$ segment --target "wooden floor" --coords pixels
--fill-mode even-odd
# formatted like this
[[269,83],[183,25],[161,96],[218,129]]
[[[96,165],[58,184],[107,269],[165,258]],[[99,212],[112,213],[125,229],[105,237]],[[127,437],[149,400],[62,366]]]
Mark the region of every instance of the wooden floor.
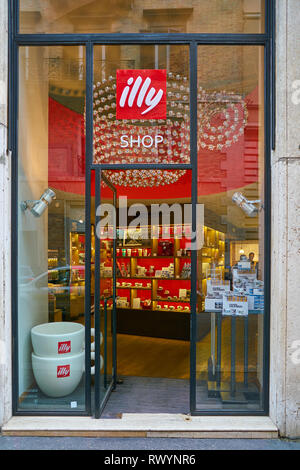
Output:
[[[156,377],[176,379],[189,379],[190,373],[190,343],[186,341],[182,341],[126,335],[119,334],[117,340],[117,363],[118,375],[141,377]],[[224,318],[222,324],[222,359],[221,363],[223,376],[224,380],[229,377],[231,368],[231,322],[230,318]],[[208,333],[205,338],[198,342],[196,348],[196,365],[197,377],[207,373],[208,361],[211,354],[210,341],[211,343],[211,333]],[[237,380],[243,380],[244,362],[244,325],[242,319],[237,319],[236,338],[236,362]],[[257,319],[253,318],[249,323],[249,370],[255,374],[257,359]]]
[[185,341],[170,340],[166,339],[144,337],[118,334],[117,343],[117,365],[118,375],[126,376],[164,378],[177,379],[189,379],[189,371],[190,343]]

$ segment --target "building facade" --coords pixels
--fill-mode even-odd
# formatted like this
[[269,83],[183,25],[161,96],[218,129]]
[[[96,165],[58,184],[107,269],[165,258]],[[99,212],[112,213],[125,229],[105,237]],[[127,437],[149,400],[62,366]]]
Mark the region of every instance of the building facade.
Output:
[[[154,431],[162,414],[178,416],[191,414],[195,436],[203,434],[203,419],[215,419],[213,431],[223,433],[219,423],[227,422],[225,434],[242,431],[274,433],[276,428],[281,436],[292,438],[300,437],[299,393],[300,371],[299,268],[298,257],[300,248],[298,179],[300,143],[298,139],[300,107],[299,9],[297,0],[271,1],[256,0],[167,2],[113,1],[114,10],[90,1],[65,2],[24,0],[17,2],[1,1],[0,104],[0,204],[1,209],[0,266],[0,424],[4,433],[21,431],[31,417],[62,420],[64,415],[74,420],[96,418],[130,414],[133,431],[142,414],[150,412]],[[152,231],[135,244],[130,232],[135,205],[144,206],[147,220],[140,225]],[[191,219],[175,214],[167,220],[149,218],[156,204],[191,208]],[[116,210],[116,219],[109,219],[108,226],[116,236],[102,230],[101,213],[95,209],[104,203]],[[85,350],[70,350],[75,333],[85,339]],[[121,222],[121,203],[127,200],[129,220]],[[58,340],[58,351],[50,351],[47,337]],[[188,231],[197,232],[196,247]],[[133,399],[126,402],[123,386]]]

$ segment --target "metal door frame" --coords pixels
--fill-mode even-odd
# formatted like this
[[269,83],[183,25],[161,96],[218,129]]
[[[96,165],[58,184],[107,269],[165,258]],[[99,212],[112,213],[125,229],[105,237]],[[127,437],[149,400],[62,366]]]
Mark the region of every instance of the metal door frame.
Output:
[[[91,170],[120,169],[181,169],[192,170],[192,229],[196,230],[197,176],[197,92],[197,45],[248,46],[255,45],[264,46],[265,54],[265,189],[265,283],[264,344],[264,373],[263,410],[258,412],[236,411],[205,411],[197,409],[196,398],[196,320],[197,252],[192,250],[191,299],[190,376],[190,410],[192,415],[267,415],[269,411],[269,355],[270,333],[270,267],[271,185],[270,156],[275,144],[275,0],[266,0],[265,13],[265,34],[170,34],[166,33],[108,34],[19,34],[19,0],[9,0],[9,125],[8,148],[12,153],[12,235],[11,239],[12,249],[12,307],[13,357],[12,368],[13,392],[13,415],[91,415],[90,352],[90,284],[91,280],[89,263],[91,256],[91,227],[86,225],[86,283],[85,290],[86,362],[86,408],[85,412],[26,411],[18,409],[18,307],[17,303],[18,295],[17,271],[18,243],[17,237],[18,229],[18,166],[17,161],[18,151],[17,130],[18,116],[18,50],[20,46],[81,45],[85,47],[86,73],[86,175],[85,202],[86,220],[90,220],[91,212],[90,202],[91,186]],[[190,164],[176,165],[157,164],[121,165],[93,165],[93,45],[127,45],[125,44],[148,45],[184,44],[189,46],[190,76]]]
[[[101,182],[104,181],[107,186],[113,191],[113,204],[116,209],[117,205],[117,194],[116,189],[105,176],[99,167],[94,170],[95,174],[95,266],[94,307],[95,335],[94,339],[95,343],[95,382],[94,391],[95,395],[94,406],[94,415],[96,419],[101,417],[101,415],[113,389],[115,389],[117,381],[117,349],[116,326],[116,238],[116,224],[114,225],[113,238],[113,288],[112,297],[113,305],[112,314],[112,369],[113,373],[112,380],[107,389],[104,399],[102,399],[100,389],[100,337],[97,333],[100,329],[101,312],[100,311],[100,293],[99,291],[101,279],[100,274],[100,246],[101,240],[97,235],[97,224],[100,218],[97,214],[97,209],[101,203]],[[107,340],[105,332],[104,334],[104,379],[105,381],[106,354]],[[106,319],[107,309],[107,301],[110,297],[104,301],[104,316]],[[87,223],[91,226],[91,220]]]

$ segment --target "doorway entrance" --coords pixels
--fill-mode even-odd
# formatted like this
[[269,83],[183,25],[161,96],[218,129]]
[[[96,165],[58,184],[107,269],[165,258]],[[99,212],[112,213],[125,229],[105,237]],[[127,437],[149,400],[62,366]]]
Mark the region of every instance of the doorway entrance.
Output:
[[[100,372],[100,382],[103,382],[102,405],[103,416],[114,416],[124,412],[189,413],[190,322],[191,312],[191,224],[190,215],[191,187],[191,171],[187,171],[181,192],[184,197],[180,197],[169,189],[165,197],[155,188],[136,187],[132,184],[127,187],[119,185],[117,190],[100,170],[96,169],[95,174],[95,222],[95,299],[93,307],[95,330],[100,330],[104,339],[97,352],[97,340],[95,349],[97,357],[104,357],[103,376]],[[109,171],[110,179],[122,178],[119,171]],[[95,396],[102,396],[97,391],[98,384],[95,377]],[[204,337],[211,325],[207,321],[206,330],[201,331]],[[153,170],[152,175],[159,178],[159,172]],[[106,401],[112,389],[116,392]],[[112,382],[107,379],[107,369],[111,378]],[[145,190],[149,195],[145,199]]]

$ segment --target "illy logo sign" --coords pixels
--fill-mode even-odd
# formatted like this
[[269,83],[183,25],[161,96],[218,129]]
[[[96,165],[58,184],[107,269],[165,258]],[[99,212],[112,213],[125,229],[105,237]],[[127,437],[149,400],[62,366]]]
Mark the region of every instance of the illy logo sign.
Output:
[[70,353],[71,351],[71,341],[65,341],[63,342],[58,342],[58,354],[63,354]]
[[166,70],[160,70],[144,69],[142,70],[117,70],[116,81],[117,85],[116,90],[117,101],[116,106],[116,118],[121,120],[124,119],[166,119]]
[[62,366],[57,366],[57,378],[62,378],[71,376],[70,375],[70,365],[64,365]]

